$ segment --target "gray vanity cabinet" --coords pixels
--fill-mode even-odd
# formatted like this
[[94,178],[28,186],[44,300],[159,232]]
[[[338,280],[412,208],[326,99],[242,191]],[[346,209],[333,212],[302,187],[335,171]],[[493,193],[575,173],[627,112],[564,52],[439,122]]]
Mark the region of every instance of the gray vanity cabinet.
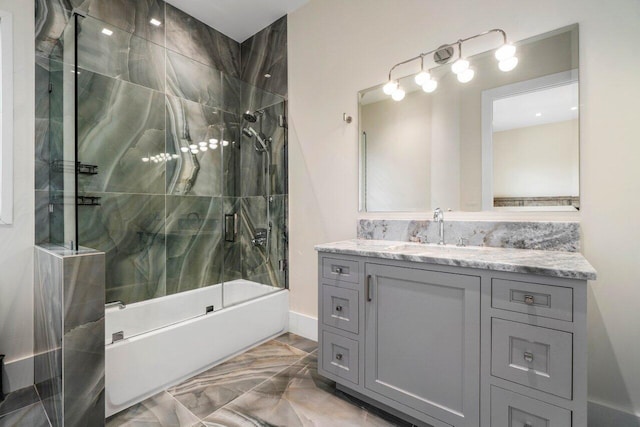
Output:
[[479,417],[478,389],[479,385],[480,281],[478,277],[411,268],[365,263],[366,282],[364,376],[364,387],[456,426],[477,426]]
[[406,261],[376,257],[319,252],[319,373],[335,381],[339,389],[420,426],[448,427],[586,427],[586,280]]

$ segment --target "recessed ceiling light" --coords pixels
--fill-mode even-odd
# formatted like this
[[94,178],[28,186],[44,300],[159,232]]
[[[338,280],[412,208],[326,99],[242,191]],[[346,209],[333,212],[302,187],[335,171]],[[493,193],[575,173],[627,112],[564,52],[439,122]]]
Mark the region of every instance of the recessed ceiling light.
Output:
[[578,109],[578,107],[576,106],[574,106],[569,109],[573,111],[574,111]]
[[151,24],[155,26],[159,26],[161,25],[161,21],[158,20],[154,18],[153,17],[150,21]]
[[109,29],[105,28],[103,28],[101,32],[105,35],[110,36],[113,34],[113,31]]
[[539,112],[534,115],[537,117],[541,117],[542,115],[543,114]]

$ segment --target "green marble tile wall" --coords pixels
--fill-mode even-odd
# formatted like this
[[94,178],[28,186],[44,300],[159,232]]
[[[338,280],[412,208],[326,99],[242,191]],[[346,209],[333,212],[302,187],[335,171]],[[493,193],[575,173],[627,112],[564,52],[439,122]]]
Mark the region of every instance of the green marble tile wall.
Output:
[[[131,303],[237,279],[246,279],[279,287],[286,287],[286,272],[279,269],[280,261],[287,259],[287,160],[286,131],[278,117],[286,115],[286,16],[241,44],[161,0],[36,0],[36,203],[36,243],[63,242],[64,219],[48,211],[51,203],[63,182],[50,173],[52,161],[60,157],[69,118],[62,112],[59,88],[68,85],[68,74],[77,79],[78,134],[78,162],[98,166],[97,175],[78,175],[78,195],[99,198],[99,206],[78,206],[78,244],[106,252],[106,299]],[[77,31],[78,75],[72,73],[69,50],[74,48],[67,38],[74,7],[88,15],[79,19]],[[266,165],[266,155],[255,150],[254,142],[240,131],[249,124],[272,139],[269,148],[271,163]],[[253,245],[256,230],[267,228],[267,205],[271,222],[270,247]],[[224,215],[237,214],[237,235],[232,239],[225,239]],[[265,111],[259,123],[247,123],[241,113],[258,109]],[[150,23],[152,18],[162,22],[158,27]],[[219,140],[215,148],[208,141]]]

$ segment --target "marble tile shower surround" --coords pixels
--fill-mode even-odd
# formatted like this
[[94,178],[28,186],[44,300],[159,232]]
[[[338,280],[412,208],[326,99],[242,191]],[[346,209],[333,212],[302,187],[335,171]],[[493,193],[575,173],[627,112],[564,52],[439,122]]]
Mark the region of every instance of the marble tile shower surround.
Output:
[[[287,97],[287,18],[283,17],[245,41],[241,44],[242,66],[242,79],[261,89]],[[276,54],[266,54],[272,51]],[[271,77],[266,77],[267,73]]]
[[[580,227],[578,222],[545,222],[523,221],[481,221],[447,220],[445,215],[445,243],[457,245],[459,238],[464,238],[467,246],[479,246],[576,252],[580,251]],[[401,241],[428,243],[439,243],[439,225],[432,220],[372,219],[360,219],[358,223],[357,236],[360,239]]]
[[[100,206],[79,206],[80,244],[106,252],[107,300],[140,301],[234,279],[246,278],[281,287],[285,285],[286,275],[278,270],[278,261],[287,257],[286,216],[286,130],[278,126],[278,115],[286,113],[281,97],[267,91],[272,88],[261,84],[258,73],[244,71],[270,68],[280,94],[286,94],[286,16],[245,42],[245,47],[161,0],[36,0],[36,163],[42,167],[36,168],[36,234],[38,243],[62,241],[63,215],[48,214],[49,202],[64,195],[62,179],[49,169],[50,161],[61,157],[65,125],[62,106],[64,101],[63,80],[73,71],[72,64],[65,64],[63,39],[72,40],[71,12],[75,7],[89,16],[79,21],[78,47],[79,161],[99,166],[99,174],[78,176],[79,195],[100,197]],[[255,150],[253,141],[241,135],[242,111],[264,109],[262,132],[273,138],[271,174],[265,182],[265,156]],[[250,242],[256,229],[267,227],[265,184],[270,186],[273,225],[271,255]],[[179,148],[213,138],[236,143],[198,154],[184,153]],[[235,242],[223,241],[223,213],[239,213],[238,235]],[[141,163],[141,158],[161,153],[179,156],[175,161],[164,163]],[[104,26],[114,31],[110,38],[100,34]],[[163,22],[159,28],[148,23],[152,17]]]
[[105,293],[104,282],[105,274],[104,253],[84,250],[76,254],[58,247],[47,246],[35,248],[34,331],[35,356],[34,367],[34,376],[37,390],[49,419],[54,427],[63,425],[68,426],[100,425],[104,417],[104,315]]

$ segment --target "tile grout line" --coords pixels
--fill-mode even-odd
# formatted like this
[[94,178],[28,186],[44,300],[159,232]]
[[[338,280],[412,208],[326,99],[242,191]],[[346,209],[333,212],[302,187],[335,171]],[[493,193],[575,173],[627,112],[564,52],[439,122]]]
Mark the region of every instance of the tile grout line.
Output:
[[272,379],[310,355],[312,354],[305,351],[289,345],[285,343],[278,341],[280,343],[288,347],[304,352],[306,354],[293,362],[289,365],[282,369],[245,392],[236,397],[210,414],[199,420],[202,422],[205,419],[221,410],[225,408],[238,399],[249,393],[254,390],[268,381]]

